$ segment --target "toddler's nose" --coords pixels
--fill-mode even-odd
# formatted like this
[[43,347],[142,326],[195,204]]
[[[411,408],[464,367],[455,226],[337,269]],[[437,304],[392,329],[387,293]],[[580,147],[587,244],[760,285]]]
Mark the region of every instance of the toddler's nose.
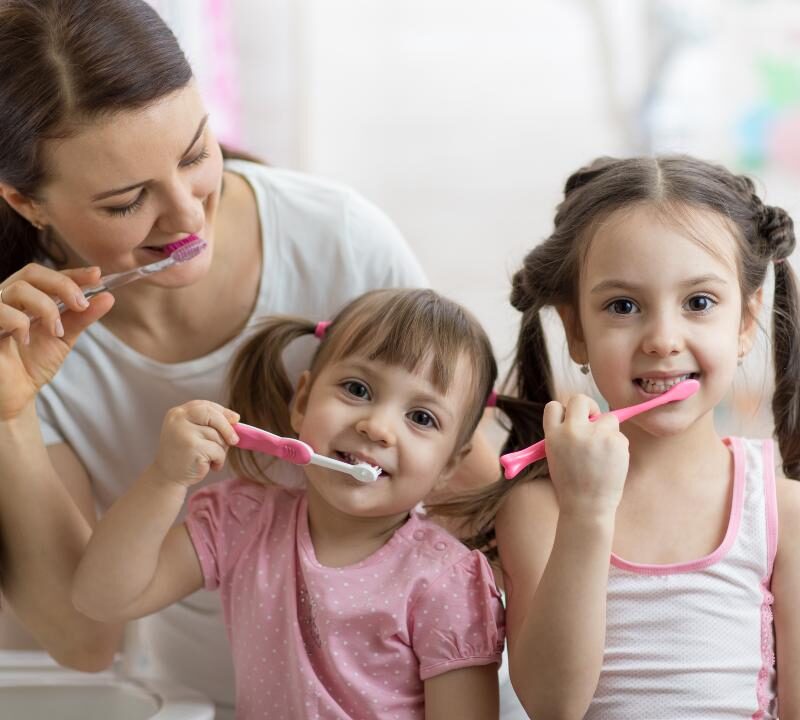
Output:
[[395,434],[386,418],[378,414],[374,413],[366,417],[359,420],[356,424],[356,429],[359,434],[367,438],[372,442],[387,447],[396,444],[396,438]]

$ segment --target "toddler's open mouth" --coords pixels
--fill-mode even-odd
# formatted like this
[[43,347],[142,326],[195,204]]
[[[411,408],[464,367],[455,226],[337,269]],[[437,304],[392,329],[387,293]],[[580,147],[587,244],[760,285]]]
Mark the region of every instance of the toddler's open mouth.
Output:
[[379,470],[379,478],[387,478],[391,476],[382,469],[381,467],[370,458],[363,458],[347,452],[339,451],[335,451],[334,455],[338,459],[351,465],[366,464]]

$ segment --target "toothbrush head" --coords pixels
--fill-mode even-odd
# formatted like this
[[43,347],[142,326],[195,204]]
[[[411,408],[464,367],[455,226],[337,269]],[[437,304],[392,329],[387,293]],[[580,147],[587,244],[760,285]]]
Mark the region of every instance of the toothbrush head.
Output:
[[170,245],[169,257],[176,263],[182,263],[192,259],[201,253],[207,246],[206,241],[195,235],[191,235],[184,239]]
[[368,463],[359,463],[350,467],[349,474],[361,483],[371,483],[377,481],[382,471],[380,467],[367,464]]
[[698,380],[694,379],[687,379],[677,384],[672,387],[662,395],[663,398],[671,402],[683,400],[695,394],[700,389],[700,384]]

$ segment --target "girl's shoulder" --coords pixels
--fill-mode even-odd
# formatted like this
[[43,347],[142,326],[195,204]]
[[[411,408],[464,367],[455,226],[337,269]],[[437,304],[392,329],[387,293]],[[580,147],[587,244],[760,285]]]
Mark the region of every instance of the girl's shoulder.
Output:
[[196,514],[200,512],[217,516],[220,520],[224,517],[230,523],[245,525],[257,516],[262,516],[265,512],[272,515],[284,512],[299,501],[302,493],[273,484],[256,482],[242,477],[231,478],[204,486],[192,494],[189,503],[189,514]]

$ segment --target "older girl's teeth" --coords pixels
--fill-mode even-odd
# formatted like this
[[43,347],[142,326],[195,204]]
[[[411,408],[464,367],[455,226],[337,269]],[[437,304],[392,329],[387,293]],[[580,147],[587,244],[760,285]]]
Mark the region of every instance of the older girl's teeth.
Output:
[[644,378],[638,379],[639,384],[643,388],[645,392],[652,393],[662,393],[681,382],[690,378],[692,374],[688,374],[675,378],[660,380],[652,380]]

